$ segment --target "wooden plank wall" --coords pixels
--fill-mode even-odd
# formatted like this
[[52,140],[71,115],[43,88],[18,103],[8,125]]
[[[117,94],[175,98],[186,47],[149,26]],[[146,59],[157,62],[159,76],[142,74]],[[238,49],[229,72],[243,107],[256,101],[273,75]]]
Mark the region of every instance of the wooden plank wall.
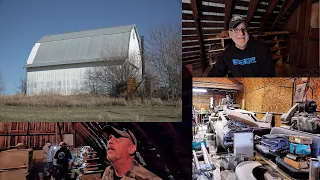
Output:
[[[0,122],[0,149],[6,149],[10,147],[14,146],[18,143],[23,143],[30,148],[40,148],[44,145],[47,140],[51,140],[54,144],[56,139],[55,133],[56,122],[29,122],[29,132],[30,136],[27,136],[28,128],[28,122]],[[75,133],[71,123],[60,123],[61,129],[61,134],[68,133]],[[59,144],[60,140],[59,131],[58,132],[57,141]],[[36,134],[38,135],[31,135]]]
[[225,97],[226,95],[226,93],[205,93],[207,94],[201,93],[193,93],[193,97],[192,101],[194,106],[196,110],[201,110],[199,109],[203,108],[207,110],[211,109],[210,108],[209,106],[210,104],[210,98],[213,97],[215,98],[215,105],[217,106],[219,104],[219,100]]

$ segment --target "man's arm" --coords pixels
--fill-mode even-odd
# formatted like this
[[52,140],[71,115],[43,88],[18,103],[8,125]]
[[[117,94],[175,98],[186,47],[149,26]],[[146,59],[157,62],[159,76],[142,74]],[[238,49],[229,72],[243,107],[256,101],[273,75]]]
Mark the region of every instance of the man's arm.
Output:
[[55,152],[54,158],[57,159],[59,158],[57,157],[59,153],[57,152],[60,152],[60,148],[59,150]]
[[48,154],[49,150],[50,149],[46,146],[43,147],[43,152],[46,154]]
[[224,53],[226,52],[223,52],[220,57],[217,61],[213,68],[208,72],[207,77],[223,77],[227,75],[228,71],[228,67],[225,62],[224,57]]

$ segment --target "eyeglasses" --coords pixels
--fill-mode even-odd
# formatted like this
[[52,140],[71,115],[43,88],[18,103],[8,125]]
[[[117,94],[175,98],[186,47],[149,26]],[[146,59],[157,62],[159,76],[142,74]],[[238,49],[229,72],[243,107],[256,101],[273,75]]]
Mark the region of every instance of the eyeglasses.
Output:
[[247,28],[244,28],[240,29],[230,29],[229,31],[236,33],[239,33],[240,31],[243,32],[248,32],[248,29]]

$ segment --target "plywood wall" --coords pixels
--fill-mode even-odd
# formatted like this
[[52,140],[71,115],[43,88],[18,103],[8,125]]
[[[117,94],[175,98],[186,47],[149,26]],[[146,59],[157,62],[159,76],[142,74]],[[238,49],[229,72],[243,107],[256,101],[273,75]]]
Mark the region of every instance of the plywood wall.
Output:
[[[250,111],[267,112],[285,113],[291,108],[292,98],[292,89],[287,87],[293,87],[293,78],[242,78],[242,82],[245,90],[243,95],[245,99],[245,108]],[[320,78],[311,78],[310,84],[314,90],[314,95],[313,99],[320,105]],[[276,115],[276,126],[281,126],[280,119],[280,115]],[[297,85],[301,83],[301,78],[298,78],[296,82]],[[311,92],[310,90],[306,98],[311,98]],[[258,118],[262,118],[263,115],[258,114]],[[318,106],[318,110],[320,109]]]

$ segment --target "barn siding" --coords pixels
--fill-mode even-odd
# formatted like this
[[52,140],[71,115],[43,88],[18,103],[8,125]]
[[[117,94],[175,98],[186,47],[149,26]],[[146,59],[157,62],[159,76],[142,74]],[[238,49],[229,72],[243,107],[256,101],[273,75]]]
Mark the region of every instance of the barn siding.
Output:
[[43,70],[39,67],[38,71],[27,72],[27,95],[35,95],[52,93],[55,94],[55,93],[59,94],[68,95],[72,94],[79,93],[82,88],[83,90],[83,84],[85,81],[85,74],[88,68],[85,64],[80,64],[73,67],[67,65],[63,65],[54,67],[50,70]]

